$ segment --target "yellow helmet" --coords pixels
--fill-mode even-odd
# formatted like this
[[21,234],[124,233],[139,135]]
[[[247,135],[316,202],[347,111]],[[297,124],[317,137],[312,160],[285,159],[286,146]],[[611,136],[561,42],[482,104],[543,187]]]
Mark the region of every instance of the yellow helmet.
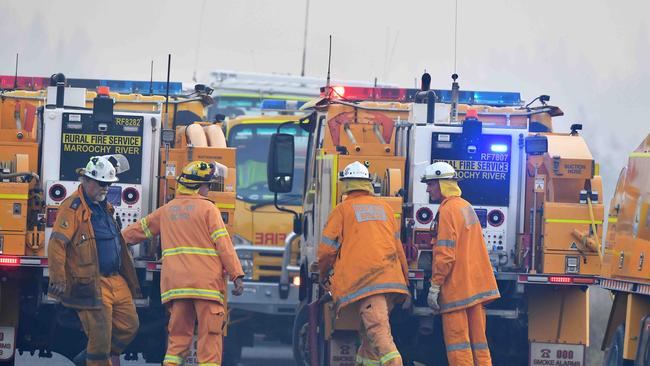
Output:
[[193,161],[184,167],[181,174],[177,179],[177,182],[189,188],[197,188],[201,184],[210,183],[215,181],[216,163],[209,163],[202,161]]

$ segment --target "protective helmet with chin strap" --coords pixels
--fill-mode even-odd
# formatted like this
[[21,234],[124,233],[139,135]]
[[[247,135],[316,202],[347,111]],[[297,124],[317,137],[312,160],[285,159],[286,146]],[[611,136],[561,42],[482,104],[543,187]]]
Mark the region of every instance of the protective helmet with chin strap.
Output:
[[[107,157],[103,156],[94,156],[90,158],[90,159],[85,168],[79,169],[79,174],[97,181],[104,182],[109,182],[111,183],[119,181],[116,168]],[[118,162],[115,163],[119,166]]]
[[368,168],[363,164],[357,161],[351,163],[345,167],[339,178],[340,180],[357,179],[361,179],[370,181],[371,180]]
[[216,181],[215,173],[217,167],[215,163],[209,163],[202,161],[193,161],[186,165],[183,169],[180,176],[177,178],[177,182],[191,189],[197,188],[202,184],[212,183]]
[[454,168],[450,164],[446,162],[435,162],[425,168],[424,174],[421,178],[421,183],[426,183],[429,181],[433,180],[452,179],[456,179],[456,172]]

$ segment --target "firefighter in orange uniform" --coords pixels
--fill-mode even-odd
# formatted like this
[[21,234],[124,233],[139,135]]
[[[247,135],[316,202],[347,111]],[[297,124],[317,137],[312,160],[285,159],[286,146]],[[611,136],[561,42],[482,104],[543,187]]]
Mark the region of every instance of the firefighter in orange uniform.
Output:
[[234,283],[233,295],[240,296],[243,292],[243,271],[217,207],[207,197],[210,183],[214,181],[215,163],[210,164],[202,161],[193,161],[186,166],[179,177],[176,198],[136,223],[129,226],[122,233],[127,242],[136,243],[160,234],[162,250],[161,299],[171,312],[168,328],[169,338],[163,365],[182,365],[191,345],[196,321],[198,317],[198,363],[204,366],[217,366],[221,364],[222,350],[225,294],[227,283],[223,276],[224,269]]
[[87,347],[73,359],[74,364],[80,366],[102,366],[119,365],[119,355],[136,336],[139,325],[138,317],[132,296],[140,297],[140,289],[131,254],[121,237],[118,226],[113,217],[114,209],[107,201],[108,187],[118,180],[117,174],[123,171],[116,156],[92,156],[85,168],[78,170],[81,182],[77,191],[61,204],[48,245],[49,279],[48,295],[59,300],[65,306],[76,310],[88,339]]
[[422,182],[427,184],[427,191],[434,202],[441,202],[434,223],[434,232],[433,247],[434,255],[431,284],[427,299],[429,305],[434,311],[442,314],[444,338],[450,366],[491,365],[491,358],[485,333],[486,316],[483,305],[500,297],[479,221],[474,210],[468,202],[461,198],[461,191],[457,183],[454,169],[449,163],[437,162],[426,167]]
[[393,341],[389,321],[389,313],[395,303],[403,302],[403,307],[410,307],[410,297],[407,285],[408,267],[399,234],[399,227],[395,220],[393,211],[389,205],[373,196],[374,190],[371,184],[368,169],[362,163],[354,162],[346,167],[340,179],[343,186],[342,193],[349,196],[331,212],[323,232],[318,254],[320,279],[330,278],[330,291],[338,313],[345,306],[357,305],[361,324],[360,338],[362,342],[357,354],[356,365],[402,365],[402,359]]

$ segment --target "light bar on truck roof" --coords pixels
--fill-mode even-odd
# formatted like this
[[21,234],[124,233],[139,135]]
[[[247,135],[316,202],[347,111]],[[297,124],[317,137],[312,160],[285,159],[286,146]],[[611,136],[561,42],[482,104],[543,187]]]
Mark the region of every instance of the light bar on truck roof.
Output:
[[[142,94],[149,94],[151,89],[154,95],[166,95],[167,86],[166,82],[158,81],[151,82],[147,81],[119,80],[82,79],[69,78],[67,81],[68,86],[84,88],[91,90],[95,90],[98,86],[106,86],[110,88],[111,92],[115,92],[125,94],[133,93]],[[182,95],[182,82],[169,82],[169,95]]]
[[[67,86],[74,87],[85,88],[89,90],[96,90],[97,87],[104,86],[109,87],[112,92],[127,94],[131,93],[148,94],[152,90],[154,95],[166,95],[167,83],[160,81],[155,81],[152,83],[148,81],[118,80],[85,79],[73,78],[68,78],[66,81]],[[42,77],[20,76],[15,84],[15,77],[7,75],[0,75],[0,89],[10,89],[31,90],[42,90],[47,88],[50,84],[50,78]],[[170,82],[169,87],[169,95],[182,95],[182,82]]]
[[[354,102],[355,101],[383,101],[406,102],[414,102],[416,94],[421,90],[416,89],[398,88],[385,88],[363,87],[341,86],[329,86],[329,93],[325,86],[321,88],[321,96],[325,97],[328,93],[331,99],[336,99]],[[470,105],[507,106],[521,106],[523,103],[521,99],[520,93],[514,92],[472,91],[459,91],[458,103]],[[437,96],[437,102],[448,104],[452,102],[452,94],[450,90],[446,90],[434,89]]]
[[261,110],[280,110],[284,111],[287,110],[296,111],[306,103],[305,101],[291,100],[282,100],[268,99],[264,99],[261,104]]
[[0,89],[9,89],[32,90],[41,90],[46,88],[49,84],[50,78],[39,77],[19,76],[16,82],[15,76],[4,75],[0,75]]

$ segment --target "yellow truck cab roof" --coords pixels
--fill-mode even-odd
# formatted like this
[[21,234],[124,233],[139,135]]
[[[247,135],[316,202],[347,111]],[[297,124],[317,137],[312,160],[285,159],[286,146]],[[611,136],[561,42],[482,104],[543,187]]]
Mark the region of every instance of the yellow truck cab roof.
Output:
[[299,114],[295,115],[271,115],[249,116],[242,116],[235,118],[229,119],[226,123],[226,138],[228,138],[228,135],[231,129],[236,126],[246,124],[280,124],[286,122],[296,122],[305,116],[305,114]]

